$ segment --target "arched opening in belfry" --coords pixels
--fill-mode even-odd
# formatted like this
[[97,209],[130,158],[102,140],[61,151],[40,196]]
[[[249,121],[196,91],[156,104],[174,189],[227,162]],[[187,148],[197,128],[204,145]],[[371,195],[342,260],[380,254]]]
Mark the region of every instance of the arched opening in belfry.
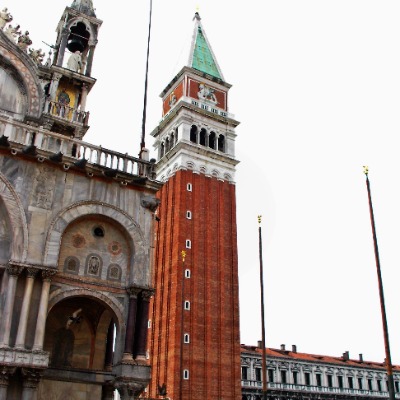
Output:
[[200,132],[200,139],[199,141],[200,145],[205,146],[207,145],[207,133],[205,129],[203,127]]
[[190,135],[190,141],[194,143],[197,143],[197,135],[198,131],[197,126],[193,125],[191,126]]
[[72,53],[78,51],[82,53],[88,48],[88,42],[90,35],[87,29],[85,23],[79,22],[70,28],[70,34],[68,38],[67,45],[68,50]]

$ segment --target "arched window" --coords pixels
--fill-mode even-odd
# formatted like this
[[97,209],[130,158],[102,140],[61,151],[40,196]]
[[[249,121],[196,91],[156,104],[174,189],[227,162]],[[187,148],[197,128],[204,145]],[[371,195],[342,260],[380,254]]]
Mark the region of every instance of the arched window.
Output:
[[221,134],[218,138],[218,150],[222,152],[225,152],[225,137],[222,135]]
[[190,335],[187,333],[185,333],[184,336],[184,343],[190,343]]
[[193,125],[192,126],[190,132],[190,141],[194,143],[197,143],[197,133],[198,131],[197,126]]
[[161,143],[160,150],[160,158],[163,158],[165,153],[165,148],[164,143]]
[[186,310],[190,310],[190,301],[187,301],[187,299],[184,303],[184,309]]
[[205,129],[203,127],[200,132],[200,145],[204,146],[208,145],[206,144],[207,140],[207,133]]
[[190,220],[191,218],[192,220],[192,212],[188,210],[187,212],[186,210],[186,218]]
[[170,149],[170,141],[168,137],[167,137],[165,141],[165,153],[167,153]]
[[186,269],[185,272],[185,278],[189,279],[191,276],[191,271],[188,269]]
[[183,379],[188,380],[189,378],[189,370],[185,369],[183,372]]
[[216,149],[216,136],[215,132],[211,132],[209,136],[209,147],[213,149]]
[[188,238],[186,241],[186,248],[190,249],[191,247],[191,242]]

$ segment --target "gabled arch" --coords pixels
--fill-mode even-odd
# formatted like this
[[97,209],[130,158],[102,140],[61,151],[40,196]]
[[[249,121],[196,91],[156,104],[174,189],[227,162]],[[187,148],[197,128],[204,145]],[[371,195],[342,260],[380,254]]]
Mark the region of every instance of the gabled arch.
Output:
[[132,249],[135,249],[131,262],[130,268],[131,274],[129,278],[129,282],[144,286],[149,285],[150,281],[149,256],[149,245],[145,240],[144,235],[139,226],[133,218],[122,210],[114,206],[100,202],[92,201],[82,201],[73,204],[63,210],[54,218],[49,227],[47,234],[44,254],[43,259],[43,265],[57,268],[60,250],[60,245],[63,233],[69,224],[79,218],[91,215],[97,215],[107,217],[119,224],[126,233],[131,243]]
[[28,245],[28,232],[26,216],[21,202],[18,195],[15,191],[13,187],[3,174],[0,173],[0,196],[4,203],[7,212],[9,216],[10,222],[12,228],[11,261],[25,262],[26,261]]

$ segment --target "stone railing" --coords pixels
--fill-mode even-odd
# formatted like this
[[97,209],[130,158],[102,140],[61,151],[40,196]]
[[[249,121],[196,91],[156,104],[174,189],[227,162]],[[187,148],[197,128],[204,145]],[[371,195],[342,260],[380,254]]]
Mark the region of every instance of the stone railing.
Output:
[[[389,392],[382,391],[362,390],[364,389],[348,388],[331,387],[321,386],[316,386],[296,384],[271,382],[268,382],[268,390],[288,390],[296,392],[311,392],[326,393],[354,395],[361,395],[371,397],[378,397],[387,398]],[[249,388],[262,388],[262,382],[253,380],[242,380],[242,389]],[[396,393],[396,398],[400,398],[400,393]]]
[[80,109],[74,108],[62,103],[52,101],[48,101],[45,106],[45,114],[47,114],[72,122],[85,125],[88,125],[89,112],[85,111],[81,111]]
[[205,102],[198,99],[194,99],[186,96],[182,96],[174,106],[164,115],[162,119],[165,119],[174,109],[180,102],[185,102],[202,109],[223,117],[228,118],[234,119],[235,115],[215,106],[209,102]]
[[0,146],[6,146],[11,148],[12,154],[17,154],[20,147],[23,146],[21,151],[26,154],[34,154],[40,157],[48,157],[54,161],[65,162],[64,168],[68,169],[69,164],[77,166],[82,168],[87,166],[100,167],[104,168],[105,174],[110,177],[114,177],[119,173],[153,178],[154,170],[153,172],[154,163],[94,145],[40,128],[28,126],[20,122],[8,117],[0,116]]

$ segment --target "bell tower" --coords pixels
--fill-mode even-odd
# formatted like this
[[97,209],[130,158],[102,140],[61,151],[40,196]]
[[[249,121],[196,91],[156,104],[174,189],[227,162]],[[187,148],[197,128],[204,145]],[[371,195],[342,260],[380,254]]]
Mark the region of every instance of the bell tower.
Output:
[[163,118],[152,134],[159,159],[156,165],[157,178],[165,183],[158,194],[161,201],[156,220],[154,283],[156,294],[154,298],[150,341],[149,346],[152,368],[152,378],[149,390],[151,398],[163,394],[176,400],[224,399],[241,400],[239,316],[237,241],[235,186],[235,169],[238,162],[235,157],[235,128],[239,123],[229,111],[228,102],[230,85],[226,82],[209,42],[202,24],[200,16],[197,12],[194,18],[194,30],[188,62],[162,92]]
[[89,111],[85,108],[88,94],[94,85],[96,81],[91,75],[95,49],[98,41],[98,34],[102,21],[96,18],[95,11],[91,0],[74,0],[71,6],[66,8],[59,22],[56,30],[57,34],[56,45],[51,47],[54,49],[53,60],[49,60],[47,66],[51,72],[51,82],[45,87],[46,99],[45,112],[46,120],[45,127],[51,131],[79,139],[83,138],[89,127]]

